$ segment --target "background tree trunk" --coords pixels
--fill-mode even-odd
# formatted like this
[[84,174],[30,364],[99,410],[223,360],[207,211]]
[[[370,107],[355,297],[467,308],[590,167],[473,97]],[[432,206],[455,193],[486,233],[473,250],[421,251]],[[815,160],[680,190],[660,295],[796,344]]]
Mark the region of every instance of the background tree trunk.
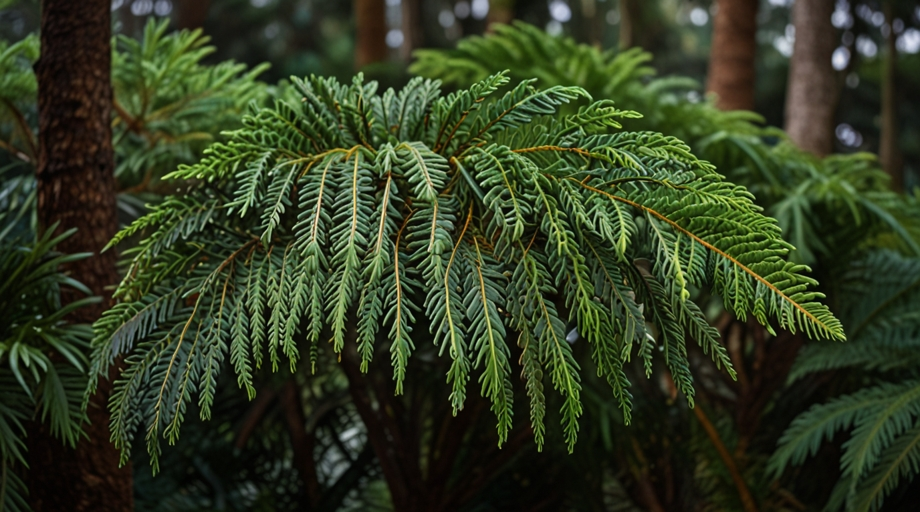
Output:
[[489,11],[487,15],[487,25],[486,32],[491,33],[494,31],[493,24],[509,24],[513,21],[515,12],[515,0],[492,0],[489,7]]
[[[108,296],[105,287],[117,281],[115,252],[99,253],[117,229],[113,154],[110,125],[111,91],[110,0],[43,0],[41,21],[41,57],[35,66],[38,83],[39,132],[38,185],[38,216],[43,227],[60,221],[60,229],[75,227],[80,231],[57,246],[65,253],[90,252],[94,256],[70,264],[69,271],[99,296]],[[73,450],[65,446],[38,423],[32,425],[28,434],[30,469],[28,476],[30,504],[35,511],[124,511],[133,509],[133,494],[130,468],[118,468],[119,454],[109,440],[109,417],[106,407],[108,393],[103,390],[94,397],[87,412],[91,423],[85,427],[88,437]],[[75,311],[73,321],[92,323],[108,305],[103,303]]]
[[831,22],[831,16],[834,9],[834,0],[795,0],[792,13],[795,30],[794,52],[791,58],[785,109],[785,129],[793,141],[804,150],[823,156],[832,152],[835,114],[839,93],[836,73],[832,66],[831,58],[837,43],[837,33]]
[[171,20],[177,29],[192,29],[201,28],[207,18],[211,0],[179,0],[173,2],[174,10]]
[[753,110],[754,104],[756,32],[756,18],[759,0],[718,0],[713,26],[712,45],[706,91],[717,94],[716,105],[723,110]]
[[414,50],[424,46],[424,33],[422,27],[422,2],[419,0],[401,0],[401,25],[404,38],[403,43],[400,49],[400,56],[406,62],[410,61]]
[[635,0],[619,0],[619,11],[620,15],[618,44],[620,51],[625,50],[635,45],[634,28],[638,24],[639,12],[638,14],[639,7]]
[[386,20],[386,8],[384,0],[354,0],[354,11],[356,36],[355,59],[355,68],[359,69],[368,64],[384,61],[388,58],[388,48],[386,44],[387,27]]
[[897,51],[895,43],[896,35],[890,27],[893,20],[891,9],[891,1],[884,3],[884,10],[889,31],[886,41],[886,50],[883,58],[881,84],[882,84],[879,156],[881,166],[891,177],[891,185],[895,190],[903,191],[903,162],[898,143],[898,122],[896,77],[897,59]]

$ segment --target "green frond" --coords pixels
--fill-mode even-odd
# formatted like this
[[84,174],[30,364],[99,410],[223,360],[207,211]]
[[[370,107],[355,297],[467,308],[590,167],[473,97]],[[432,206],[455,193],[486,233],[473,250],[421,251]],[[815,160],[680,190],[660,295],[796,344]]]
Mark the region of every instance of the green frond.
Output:
[[538,447],[545,436],[545,375],[563,398],[560,421],[568,448],[574,447],[583,410],[581,374],[564,326],[574,324],[629,422],[632,402],[625,368],[635,353],[650,375],[658,347],[677,386],[692,403],[693,381],[687,356],[688,335],[731,372],[728,356],[698,307],[689,298],[691,289],[713,289],[738,316],[753,314],[762,324],[802,330],[811,336],[843,339],[841,325],[819,301],[805,267],[784,260],[790,249],[774,220],[764,217],[747,190],[726,181],[679,140],[656,133],[621,131],[620,120],[637,117],[604,101],[569,109],[564,106],[589,98],[584,89],[559,85],[539,90],[530,79],[500,93],[507,79],[499,73],[464,91],[442,96],[435,81],[414,80],[401,92],[378,90],[360,76],[349,83],[315,77],[293,81],[302,103],[281,101],[268,108],[253,108],[228,141],[213,146],[203,161],[171,175],[189,185],[186,199],[168,201],[119,236],[145,236],[118,294],[122,302],[97,325],[93,366],[97,376],[116,353],[128,355],[111,403],[113,440],[125,453],[143,424],[152,461],[157,465],[161,436],[174,442],[193,392],[197,392],[202,417],[208,417],[220,365],[227,351],[239,385],[253,396],[253,373],[266,353],[274,371],[286,357],[292,370],[308,346],[313,366],[323,341],[337,354],[355,342],[365,372],[382,342],[389,349],[396,393],[401,393],[415,347],[431,343],[451,359],[447,375],[453,412],[463,409],[467,383],[475,375],[497,418],[500,443],[513,428],[512,342],[521,346],[520,365]]

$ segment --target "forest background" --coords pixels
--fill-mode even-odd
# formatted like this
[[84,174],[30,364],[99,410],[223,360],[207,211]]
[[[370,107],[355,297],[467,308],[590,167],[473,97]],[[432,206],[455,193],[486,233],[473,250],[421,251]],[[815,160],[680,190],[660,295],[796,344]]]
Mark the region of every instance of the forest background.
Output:
[[[689,353],[698,395],[691,409],[666,373],[634,380],[632,424],[627,426],[616,400],[586,376],[581,394],[585,409],[578,444],[570,455],[558,427],[547,429],[543,453],[534,450],[532,430],[520,426],[500,450],[484,400],[453,419],[438,391],[447,389],[439,372],[410,375],[404,400],[390,397],[388,372],[371,373],[368,382],[331,359],[315,374],[254,371],[250,400],[229,375],[219,381],[210,421],[189,420],[175,445],[148,453],[139,441],[130,451],[131,469],[115,469],[118,456],[108,444],[104,408],[89,406],[89,442],[80,438],[78,404],[86,374],[61,372],[63,414],[52,410],[47,375],[14,351],[23,323],[11,314],[3,340],[1,386],[35,392],[3,407],[24,406],[25,414],[7,413],[0,506],[14,510],[55,510],[55,503],[78,503],[88,511],[108,502],[113,510],[763,510],[911,510],[918,492],[912,478],[920,469],[920,359],[912,353],[920,343],[920,226],[915,189],[920,176],[920,5],[912,1],[598,0],[362,0],[335,2],[312,0],[116,0],[105,3],[115,40],[112,68],[113,195],[119,226],[136,219],[174,189],[163,175],[200,158],[206,145],[236,127],[250,100],[262,105],[291,93],[289,78],[319,74],[349,83],[355,71],[398,91],[415,75],[442,79],[449,90],[460,89],[506,68],[515,80],[538,77],[537,87],[581,85],[593,96],[645,115],[623,126],[678,136],[729,179],[748,188],[798,250],[790,258],[811,266],[850,340],[840,346],[781,331],[776,336],[719,308],[705,293],[693,296],[721,336],[738,377],[731,379],[696,348]],[[15,255],[30,251],[37,263],[52,261],[54,244],[66,253],[97,252],[97,246],[41,235],[55,218],[32,178],[39,161],[41,75],[33,77],[43,5],[33,1],[0,1],[1,140],[3,243]],[[68,455],[85,488],[61,489],[65,473],[46,469]],[[70,275],[105,297],[115,281],[97,283],[75,269]],[[80,352],[90,336],[76,327],[60,337]],[[50,364],[67,366],[68,349],[41,347]],[[24,291],[33,285],[10,270],[3,286]],[[91,323],[100,315],[96,305],[81,303],[86,314],[67,321]],[[51,291],[71,300],[70,281],[55,278]],[[575,339],[573,355],[587,369],[592,360]],[[73,369],[97,358],[74,354]],[[147,468],[152,453],[159,457],[157,477]],[[50,309],[67,313],[57,295]],[[23,263],[10,255],[5,271]],[[54,267],[81,264],[64,257]],[[16,357],[30,370],[21,378]],[[73,453],[59,439],[83,447]],[[114,234],[101,229],[102,245]],[[547,411],[561,408],[549,397]]]

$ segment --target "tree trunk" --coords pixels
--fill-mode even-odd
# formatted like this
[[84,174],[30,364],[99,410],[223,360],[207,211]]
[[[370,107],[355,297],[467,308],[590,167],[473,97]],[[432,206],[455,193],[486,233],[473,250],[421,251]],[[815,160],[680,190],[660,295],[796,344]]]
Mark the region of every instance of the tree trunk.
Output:
[[356,40],[355,53],[355,68],[359,69],[368,64],[388,60],[388,48],[386,42],[387,29],[386,18],[386,8],[384,0],[354,0]]
[[620,50],[625,50],[635,45],[635,41],[634,32],[635,28],[638,23],[639,7],[635,0],[619,0],[619,11],[620,15],[618,45]]
[[509,24],[514,20],[515,4],[515,0],[492,0],[489,7],[489,11],[487,15],[487,25],[486,32],[490,33],[494,32],[494,24]]
[[879,159],[882,167],[891,177],[891,185],[893,189],[899,191],[903,190],[903,163],[898,142],[898,122],[896,81],[897,51],[895,44],[896,35],[890,27],[893,19],[891,11],[891,1],[884,3],[884,9],[889,30],[886,40],[886,49],[882,65],[882,86]]
[[837,44],[837,33],[831,22],[831,16],[834,9],[834,0],[796,0],[792,13],[795,29],[794,53],[791,57],[785,109],[785,129],[793,142],[803,149],[820,156],[828,155],[833,149],[834,118],[839,94],[836,73],[832,66],[832,55]]
[[206,20],[211,2],[211,0],[179,0],[174,2],[174,11],[171,17],[172,21],[176,28],[181,29],[194,29],[203,27]]
[[[60,229],[75,227],[80,231],[59,245],[58,249],[66,253],[89,252],[94,256],[70,264],[69,271],[98,295],[107,296],[106,287],[117,282],[116,257],[114,251],[98,254],[117,229],[110,119],[111,98],[110,69],[110,0],[43,0],[41,21],[41,57],[35,66],[38,83],[39,132],[38,185],[38,216],[43,227],[60,221]],[[109,417],[106,406],[108,393],[104,389],[94,397],[87,412],[90,422],[86,427],[87,438],[74,451],[52,437],[46,427],[33,423],[29,433],[29,501],[34,511],[124,511],[133,509],[131,468],[118,469],[119,453],[109,441]],[[72,317],[73,321],[92,323],[106,307],[105,303],[77,310]]]
[[718,0],[713,27],[712,45],[707,85],[707,91],[717,95],[716,105],[722,110],[753,110],[754,106],[756,32],[756,18],[759,0]]
[[411,60],[413,51],[424,46],[424,34],[421,22],[422,14],[422,4],[420,0],[401,0],[401,25],[404,38],[400,51],[400,55],[403,60],[407,62]]

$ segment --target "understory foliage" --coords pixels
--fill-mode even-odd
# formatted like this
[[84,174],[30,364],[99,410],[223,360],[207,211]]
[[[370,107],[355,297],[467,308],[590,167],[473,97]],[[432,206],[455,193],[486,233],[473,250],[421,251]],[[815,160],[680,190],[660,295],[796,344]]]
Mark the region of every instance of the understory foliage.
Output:
[[873,377],[872,384],[813,407],[796,418],[780,440],[780,444],[771,461],[771,469],[777,474],[787,466],[801,464],[840,431],[850,431],[849,437],[843,444],[840,464],[841,476],[831,495],[826,509],[856,511],[878,510],[886,497],[900,485],[913,479],[920,471],[920,325],[920,260],[903,256],[889,250],[877,250],[856,264],[845,278],[842,296],[846,299],[841,309],[852,341],[841,346],[811,345],[804,350],[790,376],[793,381],[816,372],[840,369],[867,373]]
[[89,296],[90,290],[58,269],[61,265],[89,256],[85,254],[65,255],[54,252],[54,246],[73,233],[73,229],[53,237],[54,225],[37,237],[32,230],[17,229],[22,209],[11,208],[8,202],[0,200],[5,210],[0,216],[0,509],[14,512],[29,510],[25,500],[26,488],[20,477],[22,468],[26,466],[25,423],[36,420],[48,424],[51,435],[74,447],[82,434],[81,424],[84,418],[80,400],[86,386],[87,351],[92,335],[91,326],[66,323],[65,317],[75,309],[99,300],[93,297],[79,299],[62,306],[61,288],[70,288]]
[[571,450],[582,411],[580,373],[565,335],[569,324],[589,343],[598,373],[608,381],[628,422],[632,400],[623,366],[635,356],[649,376],[653,357],[662,357],[678,389],[693,403],[693,386],[687,358],[688,336],[731,373],[731,363],[714,330],[689,295],[699,289],[711,289],[735,315],[817,337],[844,339],[840,324],[821,303],[804,266],[785,261],[790,248],[775,221],[761,214],[747,190],[726,181],[679,140],[656,133],[621,131],[619,121],[638,116],[602,100],[557,114],[559,108],[590,97],[579,87],[554,86],[539,90],[530,79],[507,89],[509,79],[501,72],[456,93],[442,95],[437,81],[414,79],[402,90],[381,93],[359,76],[349,85],[318,77],[293,81],[301,103],[277,100],[272,108],[254,108],[226,143],[213,144],[202,160],[168,175],[189,192],[169,198],[120,233],[112,243],[143,233],[141,244],[125,252],[132,261],[115,295],[121,301],[95,324],[92,375],[105,375],[115,358],[127,356],[111,400],[113,440],[127,457],[138,429],[143,428],[155,469],[162,437],[175,442],[191,400],[205,420],[210,416],[216,381],[228,355],[240,386],[254,397],[253,372],[263,364],[295,370],[303,356],[313,364],[326,341],[336,353],[355,351],[364,372],[382,350],[388,350],[398,394],[416,346],[430,342],[451,360],[447,378],[454,413],[463,407],[468,381],[475,377],[496,416],[500,444],[512,425],[512,344],[516,344],[537,445],[543,446],[546,379],[563,396],[562,429]]

